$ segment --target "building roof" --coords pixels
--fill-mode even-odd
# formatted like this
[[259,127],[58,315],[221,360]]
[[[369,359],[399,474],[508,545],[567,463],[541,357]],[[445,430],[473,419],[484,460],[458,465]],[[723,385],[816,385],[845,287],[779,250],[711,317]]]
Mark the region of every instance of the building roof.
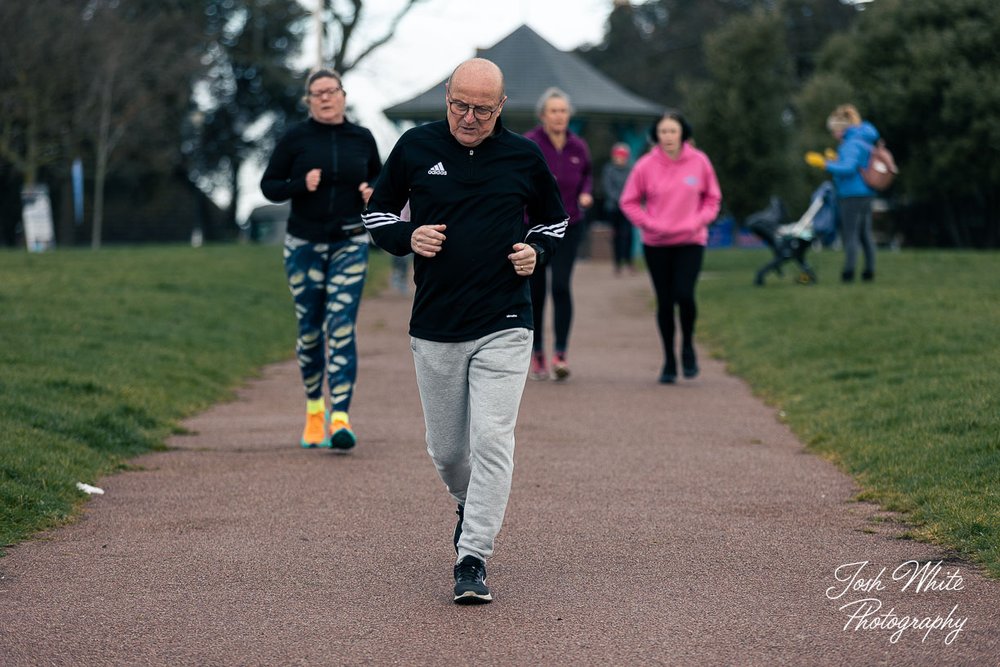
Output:
[[[558,50],[525,24],[489,48],[477,50],[476,56],[486,58],[496,63],[504,73],[507,101],[504,107],[504,119],[530,125],[537,121],[535,107],[539,98],[548,87],[556,86],[569,95],[577,117],[593,119],[622,120],[651,120],[662,112],[663,106],[632,93],[610,79],[575,54]],[[425,121],[442,119],[444,112],[445,79],[411,99],[384,110],[385,115],[393,121]]]

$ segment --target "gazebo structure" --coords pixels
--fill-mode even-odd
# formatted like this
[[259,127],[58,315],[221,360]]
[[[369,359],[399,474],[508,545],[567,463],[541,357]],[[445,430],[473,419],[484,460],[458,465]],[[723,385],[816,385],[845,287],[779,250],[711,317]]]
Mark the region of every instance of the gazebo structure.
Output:
[[[537,123],[535,109],[538,99],[547,88],[556,86],[569,95],[575,111],[571,128],[589,141],[596,161],[602,161],[611,141],[628,141],[633,147],[634,153],[645,144],[645,131],[649,124],[663,110],[662,106],[628,91],[601,73],[575,54],[558,50],[525,24],[488,49],[477,49],[476,56],[486,58],[494,62],[503,70],[508,100],[503,109],[504,125],[515,132],[524,132]],[[394,122],[425,122],[444,118],[445,79],[418,96],[384,110],[385,115]]]
[[[647,128],[663,111],[663,106],[630,92],[597,70],[577,55],[557,49],[525,24],[489,48],[477,50],[476,55],[495,62],[504,72],[506,100],[502,114],[504,125],[511,131],[523,133],[538,123],[536,104],[546,89],[555,86],[568,94],[574,108],[571,129],[587,141],[591,150],[597,201],[590,213],[597,219],[601,217],[603,193],[599,188],[599,175],[608,158],[613,142],[624,141],[632,147],[633,157],[638,157],[648,147]],[[385,116],[397,124],[420,123],[445,119],[445,79],[415,97],[384,110]],[[580,249],[581,257],[607,257],[610,245],[610,229],[591,229]]]

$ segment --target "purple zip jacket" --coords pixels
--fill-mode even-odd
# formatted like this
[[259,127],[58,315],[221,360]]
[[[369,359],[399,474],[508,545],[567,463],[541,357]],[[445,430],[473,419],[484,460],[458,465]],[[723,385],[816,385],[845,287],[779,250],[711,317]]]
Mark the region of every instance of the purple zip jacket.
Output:
[[566,143],[561,151],[557,150],[541,126],[537,126],[523,135],[539,146],[549,168],[556,180],[565,209],[571,225],[579,222],[583,218],[578,199],[581,193],[592,194],[592,168],[589,150],[585,141],[568,130]]

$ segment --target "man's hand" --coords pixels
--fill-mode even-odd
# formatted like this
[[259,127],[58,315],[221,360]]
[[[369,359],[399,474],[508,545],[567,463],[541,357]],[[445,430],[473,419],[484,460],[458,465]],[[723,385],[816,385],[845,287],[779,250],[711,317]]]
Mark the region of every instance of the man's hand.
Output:
[[826,161],[822,154],[815,151],[810,151],[805,154],[805,162],[809,165],[821,169],[825,169]]
[[591,194],[586,192],[584,192],[579,195],[578,199],[578,203],[580,207],[585,209],[590,208],[593,204],[593,198]]
[[515,269],[516,275],[526,277],[532,275],[537,263],[537,259],[535,249],[529,245],[522,243],[517,243],[512,246],[514,251],[508,257]]
[[419,255],[430,258],[435,256],[440,250],[446,237],[442,232],[446,229],[446,225],[424,225],[417,228],[411,235],[411,247],[414,252]]
[[363,182],[359,185],[358,189],[362,197],[366,206],[373,192],[373,189],[368,182]]
[[306,174],[305,179],[307,190],[310,192],[314,192],[317,190],[321,176],[321,169],[317,168],[311,170]]

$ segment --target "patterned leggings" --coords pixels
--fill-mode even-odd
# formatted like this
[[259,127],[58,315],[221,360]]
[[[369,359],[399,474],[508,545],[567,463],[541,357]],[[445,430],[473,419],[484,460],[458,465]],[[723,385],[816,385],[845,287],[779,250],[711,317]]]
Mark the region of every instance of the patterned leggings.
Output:
[[356,321],[368,265],[368,244],[350,240],[329,244],[312,243],[287,234],[284,250],[284,265],[294,303],[298,326],[296,352],[308,400],[314,400],[323,397],[324,366],[329,387],[331,410],[348,412],[357,374]]

